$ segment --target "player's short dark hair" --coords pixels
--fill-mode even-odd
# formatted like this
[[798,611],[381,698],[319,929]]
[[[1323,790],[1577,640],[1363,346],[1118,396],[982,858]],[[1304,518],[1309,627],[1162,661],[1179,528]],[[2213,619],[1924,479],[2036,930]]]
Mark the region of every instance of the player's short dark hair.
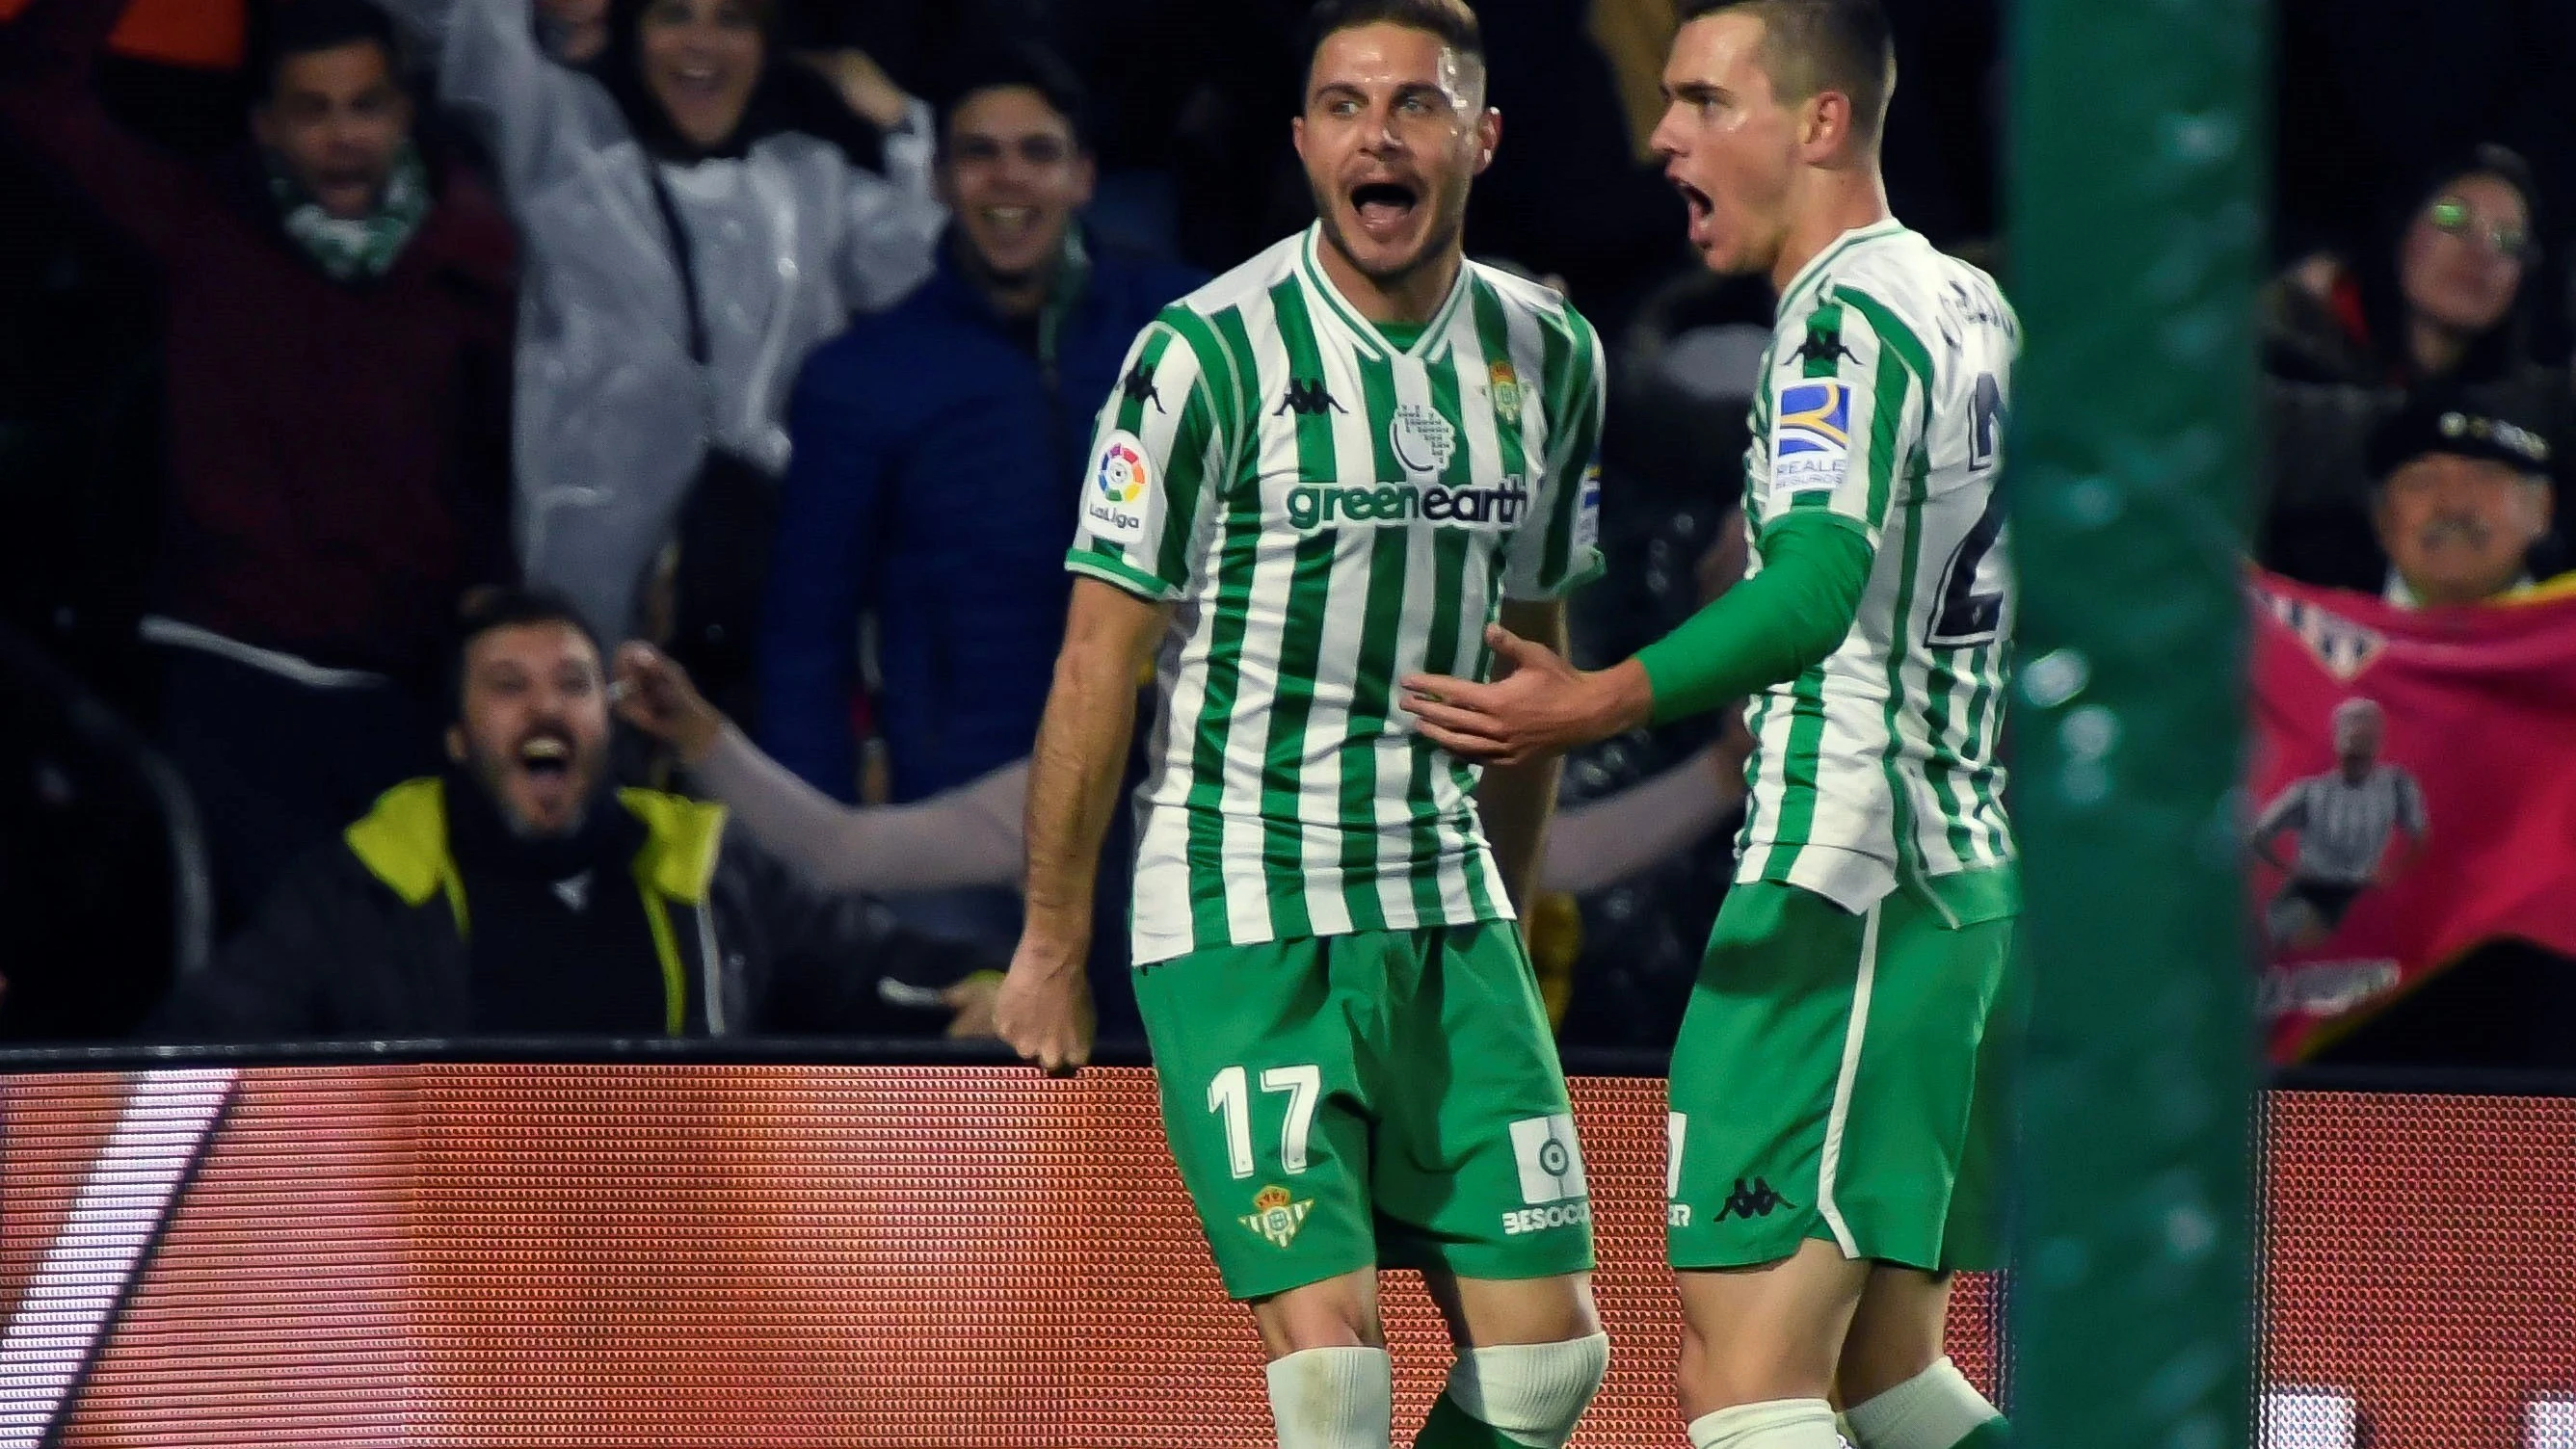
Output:
[[477,588],[464,595],[452,629],[445,675],[446,717],[451,724],[462,720],[468,655],[474,643],[489,633],[506,628],[558,623],[576,630],[601,656],[603,673],[609,666],[601,639],[565,594],[542,587],[501,586]]
[[286,60],[359,44],[373,45],[383,53],[389,71],[400,72],[402,52],[398,31],[389,15],[369,0],[294,0],[267,8],[255,27],[252,71],[259,100],[274,100],[279,73]]
[[1311,82],[1313,58],[1327,39],[1341,31],[1382,23],[1425,32],[1441,40],[1447,47],[1483,66],[1486,56],[1479,20],[1464,0],[1320,0],[1308,14],[1302,33],[1300,52],[1307,60],[1301,70],[1298,109],[1302,111]]
[[1094,139],[1089,91],[1077,73],[1057,52],[1033,41],[1016,40],[992,44],[970,56],[951,73],[936,105],[938,141],[943,148],[949,143],[951,125],[958,110],[972,97],[991,90],[1023,88],[1036,92],[1067,124],[1079,151],[1093,151]]
[[1778,100],[1784,104],[1802,102],[1826,91],[1840,92],[1851,101],[1853,133],[1873,145],[1881,135],[1897,72],[1892,33],[1878,0],[1684,0],[1682,22],[1725,13],[1745,13],[1762,21],[1765,31],[1758,58]]

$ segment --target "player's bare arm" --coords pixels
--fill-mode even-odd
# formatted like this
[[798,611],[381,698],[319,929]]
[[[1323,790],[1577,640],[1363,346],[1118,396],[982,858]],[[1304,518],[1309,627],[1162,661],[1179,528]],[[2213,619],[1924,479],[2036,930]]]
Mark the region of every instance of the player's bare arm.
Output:
[[2268,807],[2249,835],[2248,849],[2259,859],[2273,868],[2287,872],[2291,865],[2274,847],[2281,836],[2299,827],[2304,821],[2304,795],[2295,787],[2286,791]]
[[[1477,791],[1478,807],[1509,895],[1524,922],[1532,906],[1546,829],[1555,797],[1559,766],[1552,754],[1490,766]],[[1501,606],[1502,623],[1495,627],[1558,654],[1564,649],[1565,613],[1563,601],[1506,601]]]
[[1138,671],[1152,642],[1166,625],[1168,608],[1094,579],[1074,581],[1066,633],[1032,759],[1025,823],[1027,859],[1024,930],[992,1012],[996,1030],[1020,1055],[1050,1073],[1070,1073],[1086,1063],[1091,1045],[1091,1002],[1084,967],[1089,948],[1098,857],[1108,828],[1133,725]]

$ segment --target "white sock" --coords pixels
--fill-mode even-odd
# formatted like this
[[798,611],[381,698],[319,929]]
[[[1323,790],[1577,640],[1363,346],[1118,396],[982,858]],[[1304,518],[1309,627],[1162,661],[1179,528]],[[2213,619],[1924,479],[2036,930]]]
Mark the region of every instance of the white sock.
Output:
[[1847,1418],[1861,1449],[1948,1449],[1991,1420],[2001,1417],[1999,1411],[1975,1389],[1947,1356],[1920,1374],[1848,1410]]
[[1461,1411],[1525,1449],[1562,1449],[1603,1381],[1610,1361],[1610,1342],[1605,1332],[1556,1343],[1493,1346],[1466,1350],[1453,1362],[1445,1392]]
[[1384,1348],[1336,1347],[1296,1351],[1270,1363],[1266,1372],[1279,1449],[1390,1449],[1392,1408],[1391,1358]]
[[1693,1449],[1844,1449],[1830,1405],[1823,1399],[1774,1400],[1738,1406],[1708,1414],[1690,1423],[1687,1432]]

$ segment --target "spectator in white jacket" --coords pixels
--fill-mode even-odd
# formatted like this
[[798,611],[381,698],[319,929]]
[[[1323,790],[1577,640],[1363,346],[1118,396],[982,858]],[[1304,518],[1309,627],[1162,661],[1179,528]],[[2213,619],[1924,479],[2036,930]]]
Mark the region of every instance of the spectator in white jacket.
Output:
[[[757,492],[786,467],[785,400],[807,352],[843,328],[850,313],[897,301],[928,274],[945,214],[932,193],[930,113],[853,57],[827,80],[775,51],[770,0],[611,0],[604,49],[579,69],[548,56],[530,0],[387,0],[431,50],[441,102],[482,134],[525,246],[514,419],[517,539],[528,579],[563,591],[611,641],[640,633],[647,582],[701,477]],[[842,98],[873,114],[861,125]]]

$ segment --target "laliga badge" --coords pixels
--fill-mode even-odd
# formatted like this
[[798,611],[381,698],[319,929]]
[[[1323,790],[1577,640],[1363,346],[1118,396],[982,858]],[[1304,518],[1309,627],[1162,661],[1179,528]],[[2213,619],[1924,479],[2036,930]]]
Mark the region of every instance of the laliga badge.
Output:
[[1104,439],[1085,493],[1084,518],[1086,530],[1095,538],[1129,545],[1142,541],[1145,526],[1145,504],[1153,485],[1153,469],[1140,438],[1124,430],[1115,430]]

